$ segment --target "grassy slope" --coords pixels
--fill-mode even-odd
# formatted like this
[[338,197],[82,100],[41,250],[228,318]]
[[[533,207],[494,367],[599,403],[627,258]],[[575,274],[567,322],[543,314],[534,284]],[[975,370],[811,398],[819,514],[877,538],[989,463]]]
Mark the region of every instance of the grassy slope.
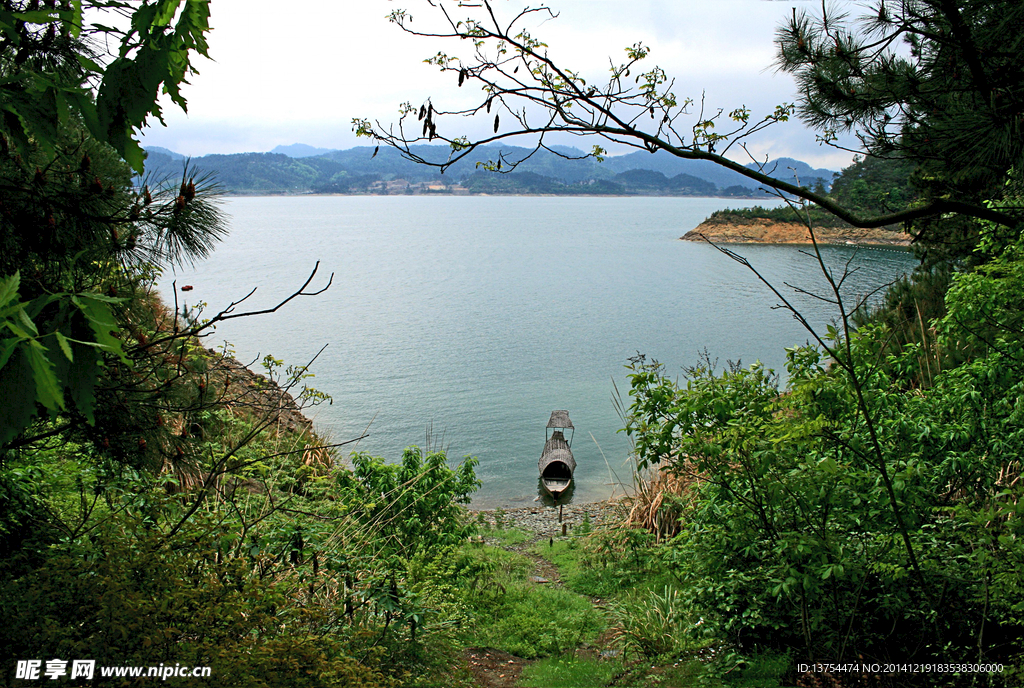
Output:
[[[655,592],[678,584],[661,561],[658,548],[640,533],[623,535],[616,531],[557,538],[552,544],[512,528],[484,531],[493,546],[469,546],[464,552],[469,559],[463,574],[475,571],[463,589],[474,619],[463,640],[467,648],[489,647],[534,661],[526,662],[516,685],[526,688],[561,688],[617,686],[628,688],[649,688],[666,685],[692,685],[696,681],[706,686],[779,688],[778,676],[788,668],[787,657],[767,657],[721,678],[722,668],[706,661],[709,656],[701,642],[676,633],[670,650],[661,654],[644,653],[631,638],[660,632],[657,621],[644,616],[647,599]],[[481,686],[503,686],[507,669],[499,665],[500,677],[482,673],[477,677]],[[549,583],[537,583],[531,579],[541,566],[557,571]],[[626,541],[638,546],[618,549]]]

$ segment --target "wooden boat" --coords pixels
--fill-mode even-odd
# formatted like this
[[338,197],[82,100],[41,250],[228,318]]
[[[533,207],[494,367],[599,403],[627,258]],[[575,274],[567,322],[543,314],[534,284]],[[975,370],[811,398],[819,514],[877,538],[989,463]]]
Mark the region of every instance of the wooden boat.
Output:
[[[569,486],[573,478],[576,463],[571,451],[571,444],[574,428],[566,410],[554,410],[546,427],[546,441],[539,462],[539,469],[543,488],[556,500]],[[565,440],[564,430],[571,430],[569,439]]]

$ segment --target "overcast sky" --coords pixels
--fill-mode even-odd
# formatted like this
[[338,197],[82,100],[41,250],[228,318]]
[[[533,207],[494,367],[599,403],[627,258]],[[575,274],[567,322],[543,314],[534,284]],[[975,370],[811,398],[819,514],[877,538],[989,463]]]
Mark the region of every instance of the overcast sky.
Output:
[[[463,104],[471,94],[457,88],[456,78],[422,62],[441,49],[455,55],[467,45],[408,36],[385,18],[396,7],[409,10],[418,29],[437,15],[425,0],[309,0],[287,7],[278,0],[213,0],[210,43],[212,60],[199,63],[200,72],[184,90],[189,103],[188,115],[173,107],[166,107],[167,128],[157,125],[145,133],[144,144],[162,146],[187,155],[267,151],[280,144],[302,143],[325,148],[345,148],[368,143],[353,136],[350,122],[355,116],[394,121],[401,101],[420,103],[430,96],[440,108]],[[624,48],[640,40],[652,48],[648,63],[661,65],[676,80],[675,95],[699,99],[703,90],[708,105],[730,109],[744,104],[757,116],[770,112],[778,103],[794,101],[793,80],[772,70],[774,29],[797,7],[812,9],[817,5],[799,0],[551,0],[549,6],[560,14],[557,19],[531,26],[531,33],[550,45],[550,53],[558,62],[583,74],[589,81],[607,74],[609,56],[621,62]],[[813,133],[796,121],[763,132],[751,147],[760,155],[796,157],[814,165],[837,169],[849,163],[850,154],[817,145]],[[498,12],[512,12],[523,6],[522,0],[494,0]],[[445,122],[455,135],[462,124]]]

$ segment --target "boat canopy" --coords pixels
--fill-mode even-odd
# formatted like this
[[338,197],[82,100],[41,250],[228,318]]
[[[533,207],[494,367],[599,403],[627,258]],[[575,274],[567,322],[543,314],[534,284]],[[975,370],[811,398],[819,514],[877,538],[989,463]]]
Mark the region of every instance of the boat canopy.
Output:
[[575,429],[569,417],[567,410],[556,410],[552,412],[549,422],[547,425],[547,429],[557,428],[562,429],[562,428]]
[[543,454],[539,462],[539,468],[542,478],[557,478],[568,480],[572,478],[576,465],[575,459],[569,449],[562,447],[551,448]]

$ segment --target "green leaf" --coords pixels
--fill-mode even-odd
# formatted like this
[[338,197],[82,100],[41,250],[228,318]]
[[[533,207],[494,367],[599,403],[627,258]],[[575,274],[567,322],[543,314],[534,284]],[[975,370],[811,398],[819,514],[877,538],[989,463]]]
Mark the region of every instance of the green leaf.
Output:
[[71,28],[70,33],[72,38],[78,38],[81,32],[83,19],[82,0],[72,0],[72,15],[69,21]]
[[24,308],[21,308],[16,311],[16,316],[26,331],[30,333],[32,337],[37,337],[39,333],[35,325],[29,317]]
[[68,360],[74,362],[73,354],[67,338],[59,331],[55,331],[54,333],[60,348]]
[[2,369],[14,352],[21,340],[16,338],[6,338],[4,339],[0,339],[0,369]]
[[20,272],[16,272],[9,277],[0,280],[0,307],[16,299],[20,285]]
[[58,18],[48,10],[35,10],[37,11],[19,12],[11,14],[15,19],[31,24],[45,24],[55,22]]
[[81,67],[86,70],[97,73],[101,73],[103,69],[99,63],[84,55],[78,54],[76,57]]
[[93,343],[75,343],[75,352],[75,362],[68,368],[66,382],[71,400],[90,425],[95,425],[94,409],[96,405],[95,386],[98,375],[97,363],[99,359],[99,354]]
[[32,370],[36,389],[35,400],[51,411],[64,410],[63,394],[53,369],[53,365],[46,355],[46,347],[34,341],[22,348]]
[[113,334],[120,331],[109,306],[101,299],[92,294],[79,294],[72,297],[72,301],[80,310],[86,318],[95,336],[96,341],[105,350],[116,355],[125,363],[131,365],[122,350],[121,343]]
[[97,293],[90,293],[82,295],[91,300],[114,304],[126,302],[126,299],[122,297],[112,297]]
[[[33,340],[33,335],[19,327],[12,321],[8,320],[3,324],[21,340]],[[23,310],[18,311],[23,313]]]
[[152,22],[152,26],[157,27],[161,27],[169,25],[175,14],[182,0],[160,0],[157,8],[157,12]]
[[25,347],[15,347],[9,361],[0,370],[0,399],[5,400],[0,405],[0,445],[7,443],[19,435],[30,422],[35,412],[35,387],[32,370],[24,353]]

